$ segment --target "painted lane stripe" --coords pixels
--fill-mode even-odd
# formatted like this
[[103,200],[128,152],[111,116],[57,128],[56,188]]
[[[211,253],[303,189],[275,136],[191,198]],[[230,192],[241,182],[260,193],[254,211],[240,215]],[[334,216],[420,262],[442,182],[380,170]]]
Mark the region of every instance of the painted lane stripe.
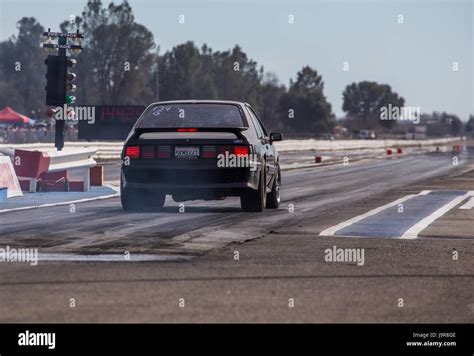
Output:
[[462,202],[471,195],[471,192],[467,192],[466,194],[457,197],[452,200],[451,201],[418,222],[405,232],[401,237],[403,239],[413,239],[417,238],[419,233],[436,220],[445,214],[450,210]]
[[324,230],[318,236],[333,236],[339,230],[343,229],[352,225],[366,218],[377,214],[385,210],[398,205],[410,199],[415,197],[429,194],[431,191],[427,190],[421,192],[417,194],[411,194],[401,198],[397,200],[374,209],[361,215],[359,215],[353,218],[331,227]]
[[429,194],[415,197],[400,205],[400,208],[392,207],[381,212],[373,216],[368,217],[359,222],[340,230],[335,233],[336,236],[350,236],[388,238],[400,238],[412,227],[425,218],[460,196],[465,195],[466,191],[454,191],[434,191]]
[[181,255],[163,255],[141,254],[130,253],[127,257],[123,254],[108,254],[88,255],[57,253],[38,253],[38,262],[155,262],[178,261],[187,261],[191,259],[191,256]]
[[468,210],[474,208],[474,191],[471,191],[469,192],[471,197],[466,203],[459,207],[459,209]]

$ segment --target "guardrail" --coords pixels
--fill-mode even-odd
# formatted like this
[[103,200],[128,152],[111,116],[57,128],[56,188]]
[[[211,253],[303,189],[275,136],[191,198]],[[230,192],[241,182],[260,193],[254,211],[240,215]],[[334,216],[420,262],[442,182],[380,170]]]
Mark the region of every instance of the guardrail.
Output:
[[452,138],[427,139],[419,140],[395,140],[391,139],[383,140],[338,140],[328,141],[311,139],[305,140],[286,140],[276,143],[277,149],[281,152],[287,151],[310,150],[326,151],[366,149],[386,149],[392,147],[422,147],[448,144],[461,141],[464,138],[458,137]]
[[[285,140],[280,142],[276,142],[275,144],[279,152],[292,151],[302,151],[309,150],[326,151],[345,150],[368,149],[384,149],[392,147],[422,147],[448,144],[461,141],[463,138],[457,137],[455,138],[443,138],[435,139],[413,140],[340,140],[328,141],[311,139],[301,140]],[[116,141],[112,142],[65,142],[65,149],[72,148],[85,148],[96,147],[97,150],[94,156],[95,159],[106,160],[118,159],[122,150],[123,145],[123,141]],[[8,148],[14,148],[26,150],[32,150],[49,151],[54,150],[53,144],[37,143],[35,144],[4,144],[0,145],[0,150]]]
[[0,152],[11,157],[15,163],[15,172],[19,178],[25,178],[29,180],[29,192],[36,192],[38,179],[45,174],[60,172],[71,170],[83,170],[83,191],[90,191],[90,168],[97,164],[93,157],[97,154],[97,147],[88,147],[66,148],[61,151],[56,151],[50,147],[46,148],[34,147],[28,147],[24,144],[20,150],[19,145],[14,145],[18,147],[0,147]]

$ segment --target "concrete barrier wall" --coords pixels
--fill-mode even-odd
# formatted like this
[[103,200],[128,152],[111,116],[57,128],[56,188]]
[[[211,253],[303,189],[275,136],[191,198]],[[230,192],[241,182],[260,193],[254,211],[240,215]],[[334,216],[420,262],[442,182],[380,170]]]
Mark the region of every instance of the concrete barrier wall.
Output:
[[288,151],[307,150],[330,151],[338,150],[381,149],[399,147],[422,147],[448,144],[462,140],[462,138],[441,138],[437,139],[413,140],[339,140],[329,141],[309,139],[307,140],[287,140],[275,143],[280,152]]
[[[310,150],[323,151],[373,149],[380,149],[402,147],[422,147],[440,145],[444,145],[460,141],[463,138],[440,138],[438,139],[412,140],[339,140],[329,141],[309,139],[305,140],[285,140],[280,142],[276,142],[275,144],[279,152],[292,151],[303,151]],[[65,142],[65,149],[69,148],[88,147],[97,147],[97,152],[94,159],[118,159],[120,155],[123,145],[123,141],[117,142]],[[0,149],[4,148],[15,148],[29,150],[49,150],[54,149],[54,145],[50,143],[37,143],[35,144],[4,144],[0,145]]]

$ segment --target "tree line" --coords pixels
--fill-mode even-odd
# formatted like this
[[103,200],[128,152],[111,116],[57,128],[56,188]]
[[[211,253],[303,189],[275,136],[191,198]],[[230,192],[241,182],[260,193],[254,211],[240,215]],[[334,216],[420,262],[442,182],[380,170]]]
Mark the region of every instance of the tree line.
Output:
[[[161,55],[152,33],[144,26],[135,22],[132,8],[127,1],[106,6],[100,0],[87,3],[81,15],[60,23],[60,29],[64,32],[74,32],[78,29],[84,35],[83,50],[77,57],[77,80],[76,105],[147,105],[155,100],[216,99],[244,101],[253,106],[269,129],[283,131],[289,136],[312,137],[333,131],[338,122],[325,95],[323,78],[313,67],[305,66],[298,71],[287,87],[280,83],[276,74],[266,71],[237,45],[226,51],[216,51],[204,44],[200,48],[191,41],[178,45]],[[45,54],[41,47],[45,28],[34,18],[25,17],[17,22],[18,34],[0,43],[0,107],[8,105],[27,115],[44,113]],[[343,94],[343,110],[362,128],[391,130],[395,122],[377,120],[380,108],[385,105],[403,106],[405,100],[391,89],[389,85],[372,82],[349,83]]]

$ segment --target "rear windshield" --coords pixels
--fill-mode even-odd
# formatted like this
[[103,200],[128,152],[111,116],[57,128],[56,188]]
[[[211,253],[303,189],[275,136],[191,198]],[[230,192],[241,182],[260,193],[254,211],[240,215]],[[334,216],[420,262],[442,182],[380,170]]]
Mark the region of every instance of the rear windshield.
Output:
[[205,103],[201,104],[182,104],[160,105],[154,106],[147,112],[142,120],[138,123],[138,127],[143,128],[164,128],[187,127],[223,127],[227,128],[236,127],[244,127],[243,120],[239,109],[236,105],[228,104],[220,104]]

